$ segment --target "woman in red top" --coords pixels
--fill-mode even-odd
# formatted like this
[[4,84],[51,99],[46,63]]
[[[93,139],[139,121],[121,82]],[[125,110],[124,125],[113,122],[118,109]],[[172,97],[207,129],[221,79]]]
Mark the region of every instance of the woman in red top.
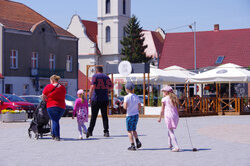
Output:
[[54,75],[53,74],[50,78],[50,80],[51,84],[49,84],[44,88],[42,96],[43,100],[47,101],[47,110],[50,117],[52,121],[52,138],[57,141],[60,141],[60,128],[59,121],[65,111],[65,105],[66,107],[65,100],[66,90],[64,86],[58,83],[60,76]]

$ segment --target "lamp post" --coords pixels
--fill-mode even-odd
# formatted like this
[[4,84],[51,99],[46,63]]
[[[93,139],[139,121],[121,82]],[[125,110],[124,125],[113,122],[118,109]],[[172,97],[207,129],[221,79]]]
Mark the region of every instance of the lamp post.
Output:
[[[194,69],[195,73],[197,69],[196,60],[196,22],[194,21],[195,22],[190,25],[189,26],[189,27],[192,31],[194,34]],[[197,90],[196,85],[194,85],[195,95],[197,95]]]
[[196,63],[196,22],[192,23],[194,24],[189,25],[189,27],[192,31],[193,33],[194,31],[194,70],[196,71],[197,68]]

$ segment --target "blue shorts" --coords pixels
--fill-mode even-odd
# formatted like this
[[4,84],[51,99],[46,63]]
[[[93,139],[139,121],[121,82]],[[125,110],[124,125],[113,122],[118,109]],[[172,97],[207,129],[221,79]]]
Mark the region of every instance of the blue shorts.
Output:
[[136,131],[136,127],[138,122],[139,117],[138,113],[137,115],[129,116],[126,117],[126,123],[127,131]]

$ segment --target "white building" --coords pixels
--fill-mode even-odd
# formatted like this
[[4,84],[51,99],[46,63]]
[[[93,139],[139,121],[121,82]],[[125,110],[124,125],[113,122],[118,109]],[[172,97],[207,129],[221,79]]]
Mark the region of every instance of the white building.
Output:
[[90,65],[99,64],[104,65],[104,71],[106,63],[118,63],[120,60],[121,54],[120,56],[122,46],[119,41],[123,39],[124,33],[124,28],[128,22],[131,15],[131,0],[98,0],[98,7],[97,22],[83,20],[77,15],[73,16],[67,30],[74,35],[79,38],[79,68],[82,73],[86,74],[86,65]]
[[[98,5],[97,22],[92,21],[84,20],[78,15],[73,15],[73,16],[67,29],[69,32],[79,38],[78,47],[79,57],[78,55],[79,68],[79,72],[80,72],[78,80],[81,81],[87,79],[82,75],[86,74],[86,65],[104,65],[104,72],[107,63],[112,64],[116,64],[120,62],[121,58],[121,52],[122,46],[120,42],[123,38],[125,33],[124,28],[127,24],[131,16],[131,0],[98,0]],[[145,40],[145,44],[152,45],[146,51],[147,56],[158,57],[155,54],[151,55],[152,51],[149,49],[154,48],[154,53],[156,48],[160,53],[162,46],[158,46],[159,41],[161,41],[160,44],[163,45],[165,34],[161,35],[162,31],[157,32],[148,31],[146,37],[150,35],[150,40]],[[85,80],[83,84],[78,82],[78,85],[83,85],[83,87],[80,86],[79,88],[85,88]],[[89,76],[91,76],[91,70],[89,70]],[[156,33],[159,35],[154,35]],[[161,37],[161,39],[158,38]]]

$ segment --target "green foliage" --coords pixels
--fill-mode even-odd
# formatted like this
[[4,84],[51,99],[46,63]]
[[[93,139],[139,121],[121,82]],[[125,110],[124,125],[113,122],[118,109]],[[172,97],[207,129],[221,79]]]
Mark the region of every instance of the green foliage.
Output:
[[123,96],[127,95],[125,88],[125,87],[124,83],[122,86],[121,95]]
[[141,33],[142,31],[142,26],[141,28],[138,19],[133,15],[124,29],[126,34],[121,42],[121,43],[123,46],[122,51],[122,55],[124,55],[124,58],[121,60],[126,60],[132,63],[145,63],[149,61],[151,59],[146,57],[145,50],[147,47],[147,45],[144,46],[143,43],[145,39],[144,36],[145,35]]
[[[142,85],[135,85],[134,93],[137,95],[142,95],[143,93],[143,89]],[[124,83],[122,86],[121,95],[123,96],[127,95],[125,88],[125,87]]]

